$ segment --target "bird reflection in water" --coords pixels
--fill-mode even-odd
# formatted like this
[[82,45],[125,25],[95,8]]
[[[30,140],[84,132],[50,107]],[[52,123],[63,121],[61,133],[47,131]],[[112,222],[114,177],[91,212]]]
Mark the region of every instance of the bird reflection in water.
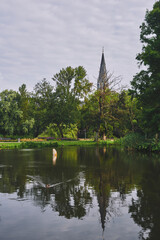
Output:
[[53,188],[62,184],[64,184],[72,181],[75,179],[69,179],[65,181],[60,182],[52,184],[45,184],[39,176],[35,176],[27,175],[27,176],[33,183],[35,185],[38,187],[43,188]]
[[[65,182],[61,182],[53,184],[47,184],[43,183],[43,182],[39,176],[33,176],[27,175],[33,182],[35,184],[40,187],[45,188],[51,188],[61,184]],[[53,148],[52,153],[53,153],[52,158],[53,165],[56,165],[57,153],[58,152],[54,149]],[[68,181],[70,181],[69,179]]]

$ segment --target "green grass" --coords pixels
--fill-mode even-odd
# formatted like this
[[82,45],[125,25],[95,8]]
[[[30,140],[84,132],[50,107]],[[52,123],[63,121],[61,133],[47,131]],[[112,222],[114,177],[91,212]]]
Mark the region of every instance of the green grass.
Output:
[[100,140],[99,142],[94,142],[93,140],[89,141],[84,141],[86,140],[80,141],[68,141],[64,140],[66,141],[53,141],[35,142],[30,142],[10,143],[6,142],[4,143],[0,143],[0,150],[3,149],[21,149],[38,148],[52,147],[65,146],[89,146],[104,145],[117,144],[118,142],[119,141],[114,141],[108,140],[104,141]]
[[11,143],[7,143],[9,142],[1,143],[0,141],[0,150],[3,149],[12,149],[19,148],[19,143],[14,143],[16,142]]
[[37,142],[39,141],[33,142],[34,141],[26,142],[19,142],[21,143],[15,142],[0,142],[0,150],[11,149],[25,149],[44,148],[48,148],[62,146],[79,146],[83,147],[94,146],[101,146],[116,145],[120,145],[130,150],[149,151],[156,151],[160,152],[160,142],[156,143],[152,140],[153,141],[145,141],[143,137],[137,134],[129,134],[131,135],[127,135],[123,138],[114,140],[114,141],[109,140],[109,139],[105,141],[101,140],[97,142],[95,142],[92,140],[77,140],[69,141],[65,140],[61,141],[56,140],[52,141],[45,141]]
[[57,142],[30,142],[10,143],[4,142],[6,143],[0,143],[0,149],[22,149],[37,148],[51,147],[55,147],[58,146]]

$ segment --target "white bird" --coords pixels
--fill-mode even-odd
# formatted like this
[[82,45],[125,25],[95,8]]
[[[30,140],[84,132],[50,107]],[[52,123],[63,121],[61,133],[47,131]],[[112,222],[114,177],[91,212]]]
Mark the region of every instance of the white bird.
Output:
[[57,164],[56,163],[57,156],[57,152],[54,148],[53,150],[53,160],[52,158],[53,162],[53,165]]

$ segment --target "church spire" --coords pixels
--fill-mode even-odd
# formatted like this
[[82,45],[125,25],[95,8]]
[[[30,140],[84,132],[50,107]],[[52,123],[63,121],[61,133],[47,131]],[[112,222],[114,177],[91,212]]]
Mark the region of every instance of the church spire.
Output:
[[97,89],[102,89],[100,90],[104,89],[105,86],[108,87],[108,83],[107,74],[105,61],[104,54],[104,48],[103,46],[102,51],[101,63],[100,65],[99,76],[97,82]]

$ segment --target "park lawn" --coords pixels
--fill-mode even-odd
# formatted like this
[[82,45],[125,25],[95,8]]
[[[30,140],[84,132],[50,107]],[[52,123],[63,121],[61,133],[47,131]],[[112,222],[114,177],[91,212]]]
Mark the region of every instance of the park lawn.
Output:
[[101,145],[99,146],[114,144],[118,141],[108,140],[104,141],[100,140],[99,142],[95,142],[92,140],[84,140],[70,141],[64,140],[62,141],[45,141],[37,142],[39,141],[33,142],[34,141],[26,142],[19,142],[21,143],[15,142],[0,142],[0,150],[5,149],[21,149],[38,148],[50,147],[67,146],[92,146]]
[[20,147],[18,145],[20,144],[17,142],[0,142],[0,150],[3,149],[15,149]]

